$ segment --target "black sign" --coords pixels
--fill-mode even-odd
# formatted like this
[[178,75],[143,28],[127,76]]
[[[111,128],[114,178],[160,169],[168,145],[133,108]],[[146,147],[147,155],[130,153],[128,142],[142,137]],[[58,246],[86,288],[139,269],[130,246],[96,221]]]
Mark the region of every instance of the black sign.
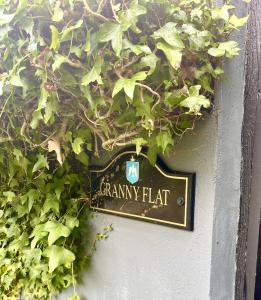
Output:
[[156,165],[152,166],[144,152],[137,155],[134,149],[129,149],[117,154],[105,167],[94,167],[91,171],[91,208],[98,211],[131,218],[172,226],[188,230],[193,230],[194,198],[194,190],[195,174],[180,172],[175,172],[171,170],[158,158]]

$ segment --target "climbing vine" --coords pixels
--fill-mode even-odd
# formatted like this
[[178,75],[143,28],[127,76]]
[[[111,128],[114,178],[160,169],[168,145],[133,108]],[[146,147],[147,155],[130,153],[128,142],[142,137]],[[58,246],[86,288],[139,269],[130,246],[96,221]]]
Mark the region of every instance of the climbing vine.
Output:
[[[155,163],[157,153],[164,153],[188,130],[193,129],[197,120],[213,106],[214,82],[224,74],[220,60],[235,57],[240,50],[236,41],[230,40],[230,32],[246,24],[247,17],[236,16],[231,1],[225,1],[223,6],[218,7],[210,0],[0,0],[0,255],[0,299],[15,299],[22,294],[29,299],[46,299],[63,289],[75,284],[80,272],[89,261],[88,244],[88,211],[86,210],[89,160],[92,155],[100,156],[100,149],[110,150],[120,146],[135,144],[138,153],[143,145],[148,146],[148,154],[151,164]],[[104,234],[99,234],[98,239],[104,237],[111,228],[106,228]],[[71,299],[79,299],[75,291]]]

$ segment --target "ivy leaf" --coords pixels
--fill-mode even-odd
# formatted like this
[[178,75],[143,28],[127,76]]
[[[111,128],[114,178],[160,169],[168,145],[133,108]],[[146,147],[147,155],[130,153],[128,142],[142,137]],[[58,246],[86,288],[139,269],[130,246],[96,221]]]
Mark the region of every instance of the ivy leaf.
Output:
[[72,230],[76,227],[79,227],[79,220],[75,217],[68,215],[66,215],[65,218],[65,223],[67,227],[71,230]]
[[37,162],[34,164],[32,172],[34,173],[35,172],[39,171],[39,170],[44,168],[49,169],[49,167],[47,159],[44,155],[40,154],[38,154],[37,157]]
[[163,51],[172,67],[175,69],[176,69],[180,68],[182,57],[182,52],[178,49],[175,48],[171,46],[166,43],[160,42],[157,43],[157,48]]
[[123,41],[123,48],[126,49],[130,49],[134,54],[139,55],[143,53],[147,54],[151,54],[151,49],[146,45],[136,45],[132,44],[129,40],[125,39]]
[[21,87],[23,87],[24,84],[19,75],[13,75],[11,76],[9,81],[11,85]]
[[209,99],[208,99],[204,96],[199,94],[201,87],[200,85],[196,85],[198,86],[194,86],[190,87],[189,92],[189,96],[180,103],[180,106],[184,107],[189,108],[189,112],[187,113],[191,113],[195,114],[200,115],[200,111],[202,106],[205,108],[209,108],[211,104]]
[[32,115],[32,119],[30,123],[30,125],[32,129],[36,129],[38,127],[40,120],[44,119],[43,118],[42,114],[40,110],[35,110],[37,111],[34,111]]
[[61,42],[65,41],[68,37],[69,35],[72,31],[81,27],[83,23],[83,20],[81,19],[79,20],[78,20],[76,24],[66,28],[62,30],[61,35]]
[[63,265],[68,268],[70,268],[71,264],[75,259],[75,257],[74,253],[67,249],[66,248],[54,245],[53,245],[49,247],[43,252],[43,256],[45,256],[49,258],[49,272],[52,273],[58,266]]
[[143,57],[142,58],[139,64],[139,66],[140,68],[149,67],[150,69],[148,73],[148,76],[154,73],[157,63],[159,60],[159,58],[153,53],[152,53],[148,55]]
[[117,81],[115,85],[112,93],[112,97],[113,97],[117,94],[123,89],[128,97],[131,99],[133,99],[136,81],[140,81],[146,79],[147,75],[147,73],[145,72],[139,72],[135,74],[130,79],[126,78],[121,78]]
[[184,48],[184,44],[181,38],[180,32],[177,30],[176,26],[177,24],[172,22],[168,22],[162,27],[153,33],[153,37],[156,39],[160,38],[164,39],[167,43],[175,48],[179,48],[180,49]]
[[133,140],[133,142],[136,146],[136,154],[139,155],[142,149],[142,146],[147,144],[148,142],[143,138],[135,138],[137,139]]
[[52,67],[53,71],[57,70],[58,69],[59,69],[62,64],[67,62],[69,61],[68,57],[58,54],[56,54],[54,58],[54,64],[53,62]]
[[16,196],[14,192],[10,191],[5,191],[7,192],[3,192],[3,195],[7,198],[6,201],[7,202],[12,202],[13,200]]
[[53,12],[52,21],[57,22],[61,21],[63,18],[63,11],[60,7],[60,3],[58,0],[55,4]]
[[221,19],[225,21],[228,21],[229,17],[229,10],[234,9],[232,8],[236,8],[232,5],[224,5],[221,7],[215,7],[211,10],[211,14],[213,19]]
[[64,225],[60,223],[51,221],[48,221],[48,222],[44,224],[44,230],[48,232],[49,232],[48,239],[48,245],[50,246],[54,244],[56,240],[57,240],[61,237],[68,237],[70,234],[70,229]]
[[48,151],[50,152],[55,151],[57,159],[57,160],[60,164],[61,166],[63,163],[61,152],[61,148],[60,141],[56,138],[54,138],[48,141]]
[[102,84],[103,83],[100,75],[101,71],[102,62],[100,57],[99,56],[96,60],[96,61],[90,72],[83,77],[82,80],[81,84],[84,86],[86,86],[90,83],[96,81],[97,81],[98,84]]
[[162,149],[162,153],[164,154],[166,149],[168,145],[174,145],[174,143],[173,139],[171,135],[168,131],[161,131],[157,136],[156,138],[157,144],[158,147]]
[[83,165],[88,166],[89,164],[89,158],[87,154],[83,151],[81,152],[80,153],[76,155],[76,159],[82,163]]
[[82,148],[83,143],[84,145],[84,140],[80,137],[76,137],[78,138],[75,138],[72,144],[72,148],[75,154],[79,154],[81,153],[83,149]]
[[13,19],[15,15],[15,13],[13,14],[4,14],[2,9],[1,11],[0,9],[0,26],[7,24],[9,24]]
[[229,19],[229,23],[235,28],[241,27],[247,23],[249,16],[243,17],[244,18],[239,18],[235,15],[232,15]]
[[80,297],[75,293],[69,298],[67,299],[69,300],[80,300]]
[[56,195],[54,194],[48,193],[46,197],[46,199],[43,206],[41,215],[43,215],[47,213],[51,210],[57,214],[59,214],[59,201]]
[[59,38],[59,33],[57,29],[54,25],[50,25],[51,35],[51,42],[50,49],[52,49],[56,50],[58,48]]
[[213,47],[208,50],[208,53],[213,56],[217,57],[224,56],[224,55],[229,58],[233,58],[233,57],[238,55],[240,50],[239,46],[238,48],[238,43],[235,41],[229,41],[225,42],[219,43],[218,47],[216,48]]
[[113,22],[109,22],[102,25],[98,33],[97,34],[97,40],[100,42],[106,42],[111,41],[113,50],[114,50],[117,56],[119,56],[122,49],[122,29],[120,24],[112,23]]
[[208,50],[208,54],[214,57],[221,57],[225,55],[225,50],[223,49],[215,48],[213,47]]

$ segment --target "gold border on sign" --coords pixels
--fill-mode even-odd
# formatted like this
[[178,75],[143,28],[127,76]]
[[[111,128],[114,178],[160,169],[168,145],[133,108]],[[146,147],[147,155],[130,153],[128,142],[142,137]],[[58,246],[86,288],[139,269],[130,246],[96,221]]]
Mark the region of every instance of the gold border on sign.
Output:
[[[145,217],[138,215],[126,213],[110,210],[91,206],[92,200],[92,194],[91,196],[90,207],[95,210],[108,212],[112,214],[119,215],[124,215],[132,217],[139,219],[143,219],[150,220],[161,223],[169,224],[174,225],[185,227],[187,227],[187,212],[188,184],[188,179],[187,177],[175,176],[167,174],[156,164],[155,165],[155,166],[160,173],[164,176],[168,178],[176,179],[181,180],[185,180],[186,183],[185,188],[185,202],[184,219],[184,223],[179,223],[167,221],[162,220],[148,217]],[[106,171],[118,158],[126,154],[136,154],[136,152],[134,151],[126,151],[117,155],[104,169],[96,170],[90,170],[91,173],[98,173]],[[143,153],[138,154],[148,159],[148,157]]]

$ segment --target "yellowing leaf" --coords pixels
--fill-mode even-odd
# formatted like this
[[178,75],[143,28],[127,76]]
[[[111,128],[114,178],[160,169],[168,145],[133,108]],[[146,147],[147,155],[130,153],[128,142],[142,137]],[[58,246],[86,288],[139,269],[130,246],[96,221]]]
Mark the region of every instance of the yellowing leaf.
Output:
[[69,250],[65,248],[60,246],[53,245],[49,247],[43,252],[43,256],[45,256],[49,258],[49,272],[52,273],[58,266],[63,265],[68,268],[72,267],[71,266],[71,263],[75,260],[75,256],[74,253]]
[[229,23],[234,27],[238,28],[239,27],[243,27],[241,26],[245,25],[248,20],[249,17],[247,16],[242,18],[238,18],[236,15],[232,15],[229,19]]
[[72,147],[75,154],[79,154],[81,153],[83,149],[82,150],[82,146],[84,143],[83,139],[79,137],[78,137],[76,138],[75,138],[72,144]]
[[58,48],[59,40],[59,33],[57,29],[54,25],[50,25],[51,35],[51,42],[50,49],[52,49],[56,50]]
[[57,160],[62,166],[63,162],[61,154],[61,150],[60,141],[56,138],[53,139],[49,140],[48,143],[48,151],[50,152],[55,151],[56,153]]

